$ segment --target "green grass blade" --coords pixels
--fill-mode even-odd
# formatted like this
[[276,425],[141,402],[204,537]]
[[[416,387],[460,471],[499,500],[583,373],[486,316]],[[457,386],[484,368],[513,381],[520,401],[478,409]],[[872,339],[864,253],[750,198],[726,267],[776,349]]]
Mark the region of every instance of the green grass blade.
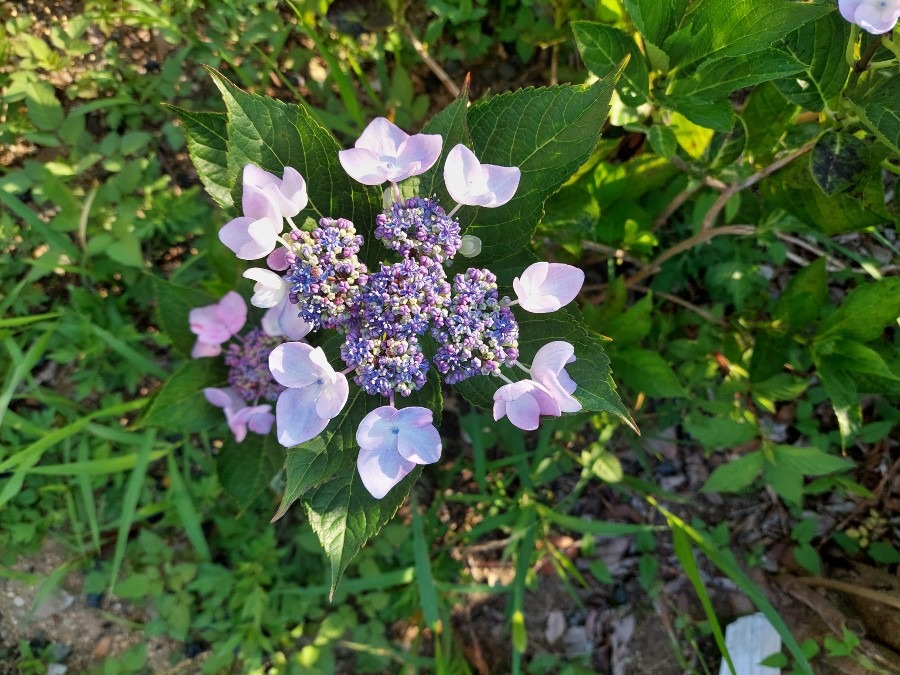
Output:
[[121,508],[121,513],[110,577],[108,595],[112,596],[117,578],[124,556],[129,534],[143,487],[153,445],[155,441],[155,430],[151,430],[146,435],[144,444],[140,448],[137,463],[129,478]]
[[[49,341],[56,329],[56,324],[53,324],[33,342],[26,353],[21,359],[17,358],[12,362],[16,364],[10,367],[0,395],[0,426],[2,426],[3,418],[16,389],[35,366],[46,350]],[[8,353],[13,354],[20,353],[18,345],[9,337],[4,343]]]
[[429,552],[425,537],[422,519],[419,514],[417,501],[413,496],[412,505],[413,543],[414,547],[416,578],[423,614],[427,625],[434,631],[436,642],[440,631],[440,616],[438,596],[435,587],[429,556]]
[[43,321],[56,319],[62,316],[62,312],[49,312],[51,313],[36,314],[27,316],[4,318],[0,320],[0,329],[16,328],[29,325]]
[[716,643],[732,674],[737,675],[729,652],[726,645],[724,635],[706,588],[702,580],[690,543],[684,531],[677,527],[672,527],[674,550],[686,575],[694,587],[709,622]]
[[191,499],[190,494],[186,487],[184,480],[176,463],[173,454],[169,454],[167,459],[168,465],[168,475],[170,483],[170,494],[180,518],[186,535],[201,560],[206,562],[212,558],[202,527],[200,519]]
[[[78,473],[75,477],[87,519],[94,550],[100,552],[100,531],[94,494],[88,473]],[[86,440],[82,439],[78,446],[78,463],[85,464],[88,460],[90,449]]]
[[145,356],[137,351],[115,335],[92,323],[90,325],[91,330],[107,344],[110,348],[142,371],[163,379],[167,377],[169,373]]

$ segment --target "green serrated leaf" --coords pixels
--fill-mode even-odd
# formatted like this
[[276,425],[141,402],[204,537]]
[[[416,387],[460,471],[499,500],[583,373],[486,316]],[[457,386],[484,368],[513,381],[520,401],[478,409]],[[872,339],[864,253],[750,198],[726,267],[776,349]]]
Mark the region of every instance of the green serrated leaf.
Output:
[[850,134],[827,130],[818,140],[810,155],[810,172],[817,186],[828,196],[843,192],[858,184],[866,177],[867,161],[866,143]]
[[[587,330],[577,316],[565,310],[559,310],[552,315],[535,316],[521,312],[516,316],[520,330],[519,346],[520,360],[528,364],[541,346],[554,340],[565,340],[574,346],[576,360],[566,366],[567,371],[578,386],[573,395],[582,405],[584,410],[609,412],[617,416],[636,432],[639,432],[630,414],[621,401],[612,378],[609,359],[605,353],[601,339]],[[486,409],[493,408],[493,396],[497,389],[505,383],[498,378],[480,375],[457,384],[453,387],[474,405]],[[516,378],[519,373],[510,371],[510,377]]]
[[762,452],[754,451],[735,460],[722,465],[716,468],[702,487],[700,492],[738,492],[749,486],[756,478],[766,462]]
[[[472,146],[467,124],[467,116],[469,104],[467,79],[465,85],[457,98],[449,105],[434,116],[422,129],[422,133],[431,134],[440,134],[443,139],[441,155],[439,159],[432,168],[418,177],[418,193],[422,195],[436,194],[441,204],[453,204],[452,199],[444,186],[443,175],[443,169],[447,155],[452,148],[459,144]],[[468,223],[461,220],[461,224],[464,228]]]
[[[726,99],[711,101],[692,97],[672,96],[659,96],[662,103],[700,127],[721,132],[728,132],[734,127],[734,111],[730,102]],[[693,156],[699,158],[706,149],[705,145]],[[678,122],[673,118],[672,125],[678,126]],[[675,136],[680,136],[677,128]]]
[[675,31],[681,22],[691,0],[670,0],[663,2],[656,0],[624,0],[625,6],[641,35],[656,45],[662,45],[665,39]]
[[[468,123],[476,156],[484,163],[519,167],[522,173],[516,194],[510,202],[497,208],[480,208],[477,213],[477,224],[465,231],[480,238],[483,246],[482,255],[486,261],[507,256],[522,248],[529,242],[542,215],[544,200],[559,189],[592,154],[599,141],[614,86],[621,73],[621,69],[591,86],[566,86],[522,90],[497,96],[469,108]],[[473,207],[462,207],[461,212]]]
[[667,126],[660,124],[655,124],[649,128],[648,137],[651,147],[656,154],[667,159],[672,159],[677,151],[677,139],[674,132]]
[[900,153],[900,75],[894,75],[890,79],[871,88],[864,94],[860,96],[852,94],[849,99],[853,108],[867,128],[896,155]]
[[210,196],[223,208],[230,211],[234,205],[231,190],[232,183],[227,170],[227,114],[218,112],[192,112],[173,106],[168,107],[184,125],[187,131],[187,141],[189,154],[200,179]]
[[62,123],[65,117],[62,105],[58,99],[54,87],[46,82],[33,82],[28,85],[26,91],[26,107],[29,118],[40,131],[55,131]]
[[809,110],[818,112],[823,110],[827,101],[840,94],[851,71],[844,54],[850,34],[850,24],[837,12],[833,12],[803,26],[787,36],[781,48],[803,64],[805,72],[798,76],[783,78],[775,83],[779,90],[794,103]]
[[681,397],[685,395],[685,391],[671,367],[658,352],[634,347],[611,350],[613,365],[618,376],[633,392],[644,392],[647,396],[664,398],[673,397]]
[[811,447],[804,448],[785,445],[773,445],[772,450],[776,465],[780,467],[789,466],[804,475],[815,476],[825,475],[839,471],[852,469],[855,465],[852,461],[826,453],[817,448]]
[[791,2],[787,0],[706,0],[694,4],[682,21],[682,28],[668,37],[662,46],[672,59],[672,64],[684,68],[701,60],[718,58],[746,56],[765,49],[775,41],[808,23],[835,10],[833,6]]
[[862,412],[858,390],[851,376],[844,371],[834,366],[830,361],[818,359],[816,363],[817,374],[834,409],[838,422],[843,446],[859,431],[862,423]]
[[216,458],[217,475],[224,490],[235,500],[242,511],[248,509],[265,490],[283,464],[284,452],[272,433],[264,437],[254,434],[248,434],[247,438],[241,444],[228,437]]
[[362,548],[368,539],[375,535],[394,515],[409,493],[410,489],[421,473],[421,467],[417,467],[381,500],[374,499],[365,488],[355,467],[312,489],[304,495],[303,502],[310,524],[317,536],[329,561],[331,596],[333,596],[341,577],[349,564]]
[[138,421],[138,425],[144,427],[158,427],[185,433],[205,430],[225,420],[222,411],[208,404],[203,393],[203,388],[227,386],[227,375],[223,365],[219,359],[203,358],[189,361],[181,368],[173,373],[144,409]]
[[703,62],[691,77],[683,79],[676,79],[671,86],[671,94],[678,97],[712,101],[722,99],[734,91],[798,73],[803,69],[803,64],[791,55],[772,49],[765,49],[748,56],[712,59]]
[[209,69],[223,96],[228,113],[228,135],[227,168],[233,202],[239,204],[242,188],[241,174],[246,164],[251,163],[280,176],[285,166],[292,166],[306,179],[309,204],[297,217],[301,221],[308,214],[317,219],[324,217],[344,217],[354,222],[358,232],[368,240],[374,227],[375,216],[382,211],[382,190],[377,187],[365,186],[350,178],[340,165],[338,155],[341,148],[331,134],[316,122],[303,105],[284,103],[271,98],[247,93],[239,89],[220,74]]
[[852,338],[861,342],[866,342],[879,338],[887,326],[896,326],[900,315],[900,278],[892,277],[872,283],[864,283],[855,288],[846,296],[837,310],[822,321],[817,340],[839,335],[846,338]]
[[627,57],[628,61],[617,84],[617,89],[623,101],[629,105],[640,105],[648,100],[649,92],[649,78],[645,60],[634,39],[619,29],[600,23],[584,21],[575,21],[572,25],[577,47],[588,69],[596,75],[601,76],[613,70]]

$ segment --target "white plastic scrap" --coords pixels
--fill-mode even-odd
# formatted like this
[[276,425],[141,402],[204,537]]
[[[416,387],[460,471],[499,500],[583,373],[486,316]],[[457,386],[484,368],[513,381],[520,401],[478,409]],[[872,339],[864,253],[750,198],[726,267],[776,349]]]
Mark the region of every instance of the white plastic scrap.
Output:
[[[733,663],[736,675],[781,675],[781,669],[759,665],[761,661],[774,653],[781,651],[781,638],[769,621],[761,612],[739,618],[726,627],[725,642]],[[730,670],[724,658],[720,665],[719,675],[730,675]]]

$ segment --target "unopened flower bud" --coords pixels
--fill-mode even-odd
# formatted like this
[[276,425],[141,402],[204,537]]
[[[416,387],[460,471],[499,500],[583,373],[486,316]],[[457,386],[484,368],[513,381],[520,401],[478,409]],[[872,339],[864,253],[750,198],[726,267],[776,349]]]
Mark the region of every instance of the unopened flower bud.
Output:
[[474,257],[480,254],[482,247],[482,243],[480,239],[473,235],[465,235],[461,237],[462,243],[459,250],[460,254],[466,257]]

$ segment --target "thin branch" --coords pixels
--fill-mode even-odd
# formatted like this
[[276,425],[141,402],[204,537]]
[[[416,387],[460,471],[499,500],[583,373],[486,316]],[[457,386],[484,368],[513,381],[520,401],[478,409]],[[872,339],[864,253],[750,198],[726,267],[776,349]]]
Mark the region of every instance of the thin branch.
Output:
[[406,33],[415,51],[436,77],[442,82],[445,87],[455,98],[459,96],[461,90],[453,81],[443,68],[430,55],[424,45],[415,36],[409,26],[405,26]]
[[605,255],[614,258],[618,261],[624,261],[639,266],[644,263],[629,255],[622,249],[608,246],[587,240],[583,240],[579,243],[583,249]]
[[678,193],[654,220],[650,230],[652,232],[656,230],[668,221],[668,220],[682,205],[702,188],[704,184],[698,183],[693,185],[689,185],[686,189]]
[[887,605],[896,609],[900,610],[900,597],[892,595],[872,589],[867,588],[834,579],[814,577],[792,577],[791,581],[798,582],[809,586],[826,588],[854,595],[868,600]]
[[704,217],[701,227],[702,230],[710,230],[713,226],[716,219],[734,194],[754,185],[810,151],[817,144],[815,138],[796,150],[770,164],[741,182],[731,184],[717,199]]
[[756,228],[750,225],[732,225],[709,229],[705,229],[673,246],[662,253],[650,263],[627,279],[625,283],[627,287],[633,287],[645,279],[657,273],[660,269],[662,264],[672,258],[702,243],[707,242],[716,236],[727,235],[733,235],[744,236],[756,233]]
[[727,322],[716,317],[706,310],[676,295],[659,291],[655,291],[647,287],[639,285],[634,285],[632,289],[646,293],[651,293],[675,304],[677,304],[695,313],[709,322],[722,326],[726,326]]

